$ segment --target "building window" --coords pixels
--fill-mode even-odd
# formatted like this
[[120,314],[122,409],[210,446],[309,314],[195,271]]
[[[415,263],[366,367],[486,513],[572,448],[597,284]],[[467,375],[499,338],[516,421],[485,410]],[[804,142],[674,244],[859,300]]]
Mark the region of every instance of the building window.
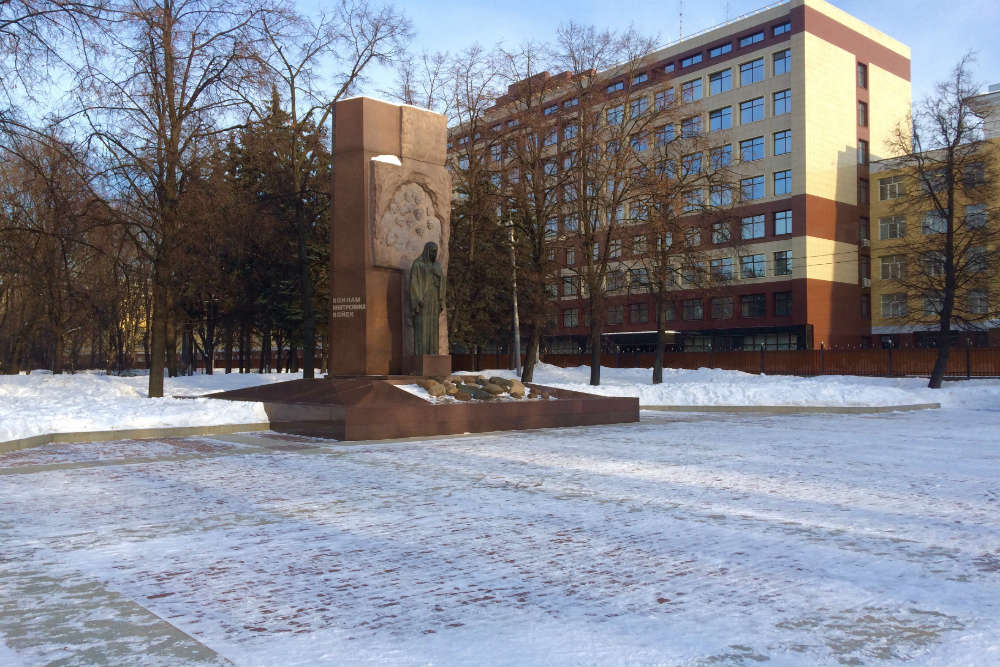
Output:
[[618,105],[611,108],[606,111],[607,125],[620,125],[624,116],[624,105]]
[[691,102],[696,101],[702,98],[702,82],[701,78],[688,81],[681,84],[681,94],[683,102]]
[[558,218],[551,218],[546,221],[545,226],[545,236],[548,240],[556,237],[558,233]]
[[701,116],[695,116],[683,119],[681,125],[682,133],[682,137],[687,138],[691,138],[699,136],[702,131],[702,120]]
[[727,185],[714,185],[709,188],[710,196],[710,205],[714,207],[726,207],[731,205],[733,201],[733,194],[731,186]]
[[879,179],[879,199],[883,201],[899,198],[905,194],[904,185],[904,177],[900,175]]
[[965,224],[968,228],[973,229],[983,228],[986,224],[986,204],[973,204],[965,206]]
[[644,303],[634,303],[629,305],[629,316],[630,322],[636,324],[647,323],[649,320],[649,309],[648,304],[643,302]]
[[654,96],[654,109],[657,111],[662,111],[672,104],[675,98],[675,92],[673,88],[669,88],[665,90],[656,92]]
[[668,64],[664,65],[663,70],[666,73],[670,73],[674,71],[675,67],[674,63],[666,63]]
[[745,86],[764,80],[764,58],[759,58],[740,65],[740,85]]
[[649,101],[648,97],[643,96],[630,101],[630,118],[638,118],[648,111]]
[[712,243],[715,244],[725,243],[731,241],[731,235],[729,223],[725,222],[717,222],[712,224]]
[[579,311],[575,308],[570,309],[563,310],[563,326],[566,328],[574,328],[578,326],[579,322]]
[[858,205],[869,205],[869,179],[859,178],[857,198]]
[[692,248],[697,247],[701,245],[701,229],[697,227],[690,227],[685,230],[685,243],[687,247]]
[[732,161],[732,144],[727,144],[727,145],[711,149],[710,153],[711,169],[716,170],[730,165]]
[[703,318],[702,302],[698,299],[687,299],[682,302],[682,313],[683,319],[688,321],[697,320],[702,320]]
[[791,54],[790,49],[786,49],[773,54],[773,73],[776,76],[790,72],[791,64]]
[[718,131],[732,128],[732,107],[728,106],[710,112],[710,131]]
[[711,299],[711,319],[731,319],[733,316],[733,297],[716,297]]
[[921,271],[925,276],[934,277],[939,277],[943,276],[945,268],[945,258],[944,254],[938,251],[929,251],[921,255],[920,260]]
[[674,129],[673,125],[666,125],[655,130],[656,144],[658,146],[663,146],[665,145],[674,139]]
[[756,137],[750,139],[744,140],[740,142],[741,161],[747,162],[764,159],[764,144],[763,137]]
[[786,130],[774,133],[774,144],[773,155],[779,155],[786,154],[791,152],[791,130]]
[[[982,272],[987,270],[989,265],[989,251],[984,247],[970,247],[966,254],[966,266],[969,272]],[[942,258],[942,272],[943,270],[943,256]]]
[[989,313],[989,300],[987,291],[982,289],[975,289],[969,291],[968,298],[968,310],[970,314],[983,315]]
[[740,257],[740,278],[747,279],[765,277],[766,273],[766,256],[762,253]]
[[857,86],[861,88],[868,88],[868,70],[867,65],[862,63],[857,63]]
[[943,307],[943,294],[939,291],[933,290],[924,294],[923,307],[923,314],[929,316],[936,316],[940,314]]
[[776,36],[790,32],[790,22],[786,21],[786,22],[773,26],[773,35]]
[[859,139],[857,147],[857,163],[860,165],[866,165],[869,161],[869,147],[867,141]]
[[879,219],[879,240],[902,239],[905,235],[905,216],[887,216]]
[[626,287],[626,278],[624,270],[616,270],[608,272],[606,279],[607,292],[618,292],[624,290]]
[[741,240],[750,240],[765,237],[765,229],[764,214],[743,217],[741,223]]
[[691,262],[684,265],[681,270],[683,280],[686,285],[696,285],[700,284],[704,273],[704,262]]
[[676,314],[675,305],[673,301],[668,301],[663,303],[660,312],[662,321],[671,321],[676,319]]
[[697,174],[701,172],[702,162],[702,152],[685,155],[681,158],[682,171],[682,175],[687,176]]
[[749,294],[741,296],[741,315],[745,318],[758,318],[766,316],[766,294],[761,293],[757,294]]
[[757,98],[741,102],[740,107],[741,116],[740,121],[743,125],[764,119],[764,97]]
[[883,318],[894,318],[907,316],[908,312],[906,293],[895,293],[893,294],[885,294],[881,295],[881,314]]
[[648,208],[645,204],[639,203],[632,203],[629,207],[630,218],[629,218],[632,224],[637,224],[647,222],[649,217]]
[[784,251],[779,251],[774,253],[774,275],[779,276],[792,274],[792,253],[789,249]]
[[921,227],[922,234],[928,234],[945,233],[947,226],[947,221],[945,216],[940,211],[929,211],[922,214]]
[[[566,265],[571,266],[575,265],[576,259],[576,249],[571,247],[572,248],[567,248],[565,255],[566,259]],[[578,225],[578,221],[576,224]]]
[[647,251],[647,235],[634,235],[632,242],[632,252],[633,256],[643,256]]
[[774,195],[792,194],[792,175],[791,170],[782,170],[774,173]]
[[622,241],[619,239],[613,239],[609,241],[608,250],[608,257],[612,259],[617,259],[621,258],[622,254]]
[[884,280],[895,280],[902,279],[905,275],[905,265],[906,259],[904,255],[888,255],[880,258],[881,268],[880,278]]
[[632,135],[630,142],[631,148],[633,152],[641,152],[647,150],[648,146],[648,136],[645,134]]
[[556,144],[558,140],[558,134],[556,130],[551,130],[544,135],[543,140],[543,146],[551,146]]
[[575,139],[578,135],[578,125],[574,124],[566,126],[563,130],[563,135],[565,140],[570,140]]
[[543,113],[545,115],[551,115],[559,110],[559,104],[555,104],[544,108]]
[[782,90],[773,94],[773,112],[775,116],[785,114],[791,112],[791,90]]
[[624,86],[624,81],[619,81],[609,85],[606,90],[608,94],[623,90]]
[[702,53],[697,53],[690,56],[681,59],[680,65],[683,69],[692,65],[700,63],[702,60]]
[[745,36],[740,39],[740,46],[741,48],[752,45],[763,41],[765,36],[764,31],[760,31],[755,33]]
[[579,102],[578,98],[574,97],[566,100],[562,104],[563,108],[571,108],[577,106]]
[[710,276],[715,281],[729,281],[733,279],[734,275],[734,263],[732,258],[727,257],[725,258],[719,258],[711,260],[710,269]]
[[779,211],[774,214],[774,231],[775,235],[792,234],[792,210],[785,210],[783,211]]
[[709,50],[709,56],[712,58],[718,57],[732,51],[732,42],[727,42],[727,43],[717,46]]
[[764,197],[764,175],[741,179],[741,198],[745,201],[760,199]]
[[728,68],[724,70],[710,74],[709,78],[710,86],[710,95],[713,95],[728,91],[732,89],[732,70]]
[[868,106],[866,102],[860,101],[857,104],[858,126],[863,127],[868,127]]
[[519,120],[517,119],[510,119],[512,120],[508,120],[506,124],[508,128],[513,128],[518,126],[519,124]]
[[774,314],[778,317],[784,317],[792,315],[792,292],[787,291],[785,292],[778,292],[774,293]]
[[595,261],[599,260],[600,256],[600,243],[595,241],[592,245],[592,259]]
[[647,291],[649,284],[648,272],[646,268],[633,268],[628,271],[629,287],[630,291],[636,293]]
[[648,79],[648,73],[642,73],[633,77],[632,81],[632,85],[637,85],[646,82]]

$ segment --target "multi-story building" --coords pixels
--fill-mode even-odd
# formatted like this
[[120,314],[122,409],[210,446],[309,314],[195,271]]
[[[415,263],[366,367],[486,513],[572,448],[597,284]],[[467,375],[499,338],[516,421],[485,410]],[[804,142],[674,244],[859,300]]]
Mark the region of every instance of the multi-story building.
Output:
[[[679,280],[663,310],[675,344],[684,348],[789,349],[860,344],[870,333],[868,279],[861,273],[867,264],[868,162],[877,157],[895,127],[910,109],[910,48],[822,0],[791,0],[765,8],[652,53],[618,85],[621,67],[604,72],[601,93],[628,95],[634,108],[657,110],[663,98],[682,100],[689,105],[680,135],[693,127],[710,136],[713,147],[728,150],[740,172],[733,226],[724,235],[707,228],[699,237],[719,266],[733,274],[724,294],[692,289]],[[606,334],[609,340],[632,345],[653,344],[655,315],[653,295],[628,283],[608,285]],[[553,290],[560,310],[550,340],[557,352],[584,344],[587,324],[578,288],[568,281]],[[633,255],[647,246],[640,221],[623,229],[621,243]],[[513,112],[502,97],[484,125],[505,132]],[[571,98],[568,72],[552,78],[567,82],[563,95],[556,86],[545,109],[565,109]],[[451,134],[455,147],[481,138],[464,136],[458,127]],[[567,265],[574,257],[563,256],[558,259]],[[623,272],[610,272],[616,281]]]
[[[872,336],[874,344],[886,347],[929,347],[937,345],[940,315],[940,289],[944,281],[942,265],[945,225],[912,163],[890,158],[870,163],[871,237],[870,243]],[[1000,294],[1000,277],[996,273],[1000,241],[998,210],[1000,206],[1000,193],[994,181],[1000,159],[1000,84],[994,84],[987,93],[966,99],[970,108],[983,117],[984,142],[970,145],[970,155],[954,161],[955,185],[954,255],[957,275],[953,328],[959,332],[959,344],[977,346],[1000,346],[1000,320],[996,319]],[[945,169],[946,159],[942,150],[926,152],[927,170]]]

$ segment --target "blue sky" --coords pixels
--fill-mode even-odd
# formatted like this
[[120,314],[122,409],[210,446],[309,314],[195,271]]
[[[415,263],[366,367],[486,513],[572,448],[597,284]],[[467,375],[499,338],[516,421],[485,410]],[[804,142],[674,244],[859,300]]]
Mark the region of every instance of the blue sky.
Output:
[[[415,30],[414,51],[458,51],[475,42],[490,46],[500,41],[511,46],[527,39],[549,41],[553,36],[555,26],[570,19],[583,23],[623,30],[631,24],[646,34],[658,35],[662,44],[678,39],[680,10],[683,3],[683,31],[686,36],[767,5],[766,0],[405,0],[398,4],[412,20]],[[833,0],[833,4],[911,47],[913,95],[916,100],[931,92],[934,82],[947,77],[952,67],[968,49],[976,50],[978,58],[973,67],[974,80],[985,85],[1000,82],[1000,50],[996,42],[1000,34],[1000,2],[992,0]],[[376,95],[378,90],[391,86],[392,75],[380,71],[365,89],[366,93]]]

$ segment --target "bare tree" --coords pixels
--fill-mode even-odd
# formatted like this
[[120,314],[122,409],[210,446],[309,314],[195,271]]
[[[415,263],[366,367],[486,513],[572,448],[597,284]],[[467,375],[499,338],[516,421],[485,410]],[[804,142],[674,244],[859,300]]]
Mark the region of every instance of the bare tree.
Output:
[[148,257],[152,267],[152,310],[150,326],[149,397],[163,396],[163,374],[175,275],[171,264],[185,223],[179,213],[181,200],[192,177],[208,155],[207,140],[227,129],[218,122],[240,106],[245,88],[257,82],[254,70],[256,37],[252,27],[264,10],[252,3],[224,3],[217,0],[160,0],[144,4],[136,0],[126,0],[114,8],[120,19],[105,35],[107,55],[91,54],[78,72],[80,101],[94,137],[105,150],[115,181],[133,204],[131,226],[137,245]]
[[914,323],[936,327],[938,354],[928,387],[939,389],[946,371],[949,354],[958,330],[974,330],[979,322],[995,319],[1000,311],[996,277],[998,265],[997,242],[1000,238],[996,201],[995,146],[983,140],[983,119],[968,101],[976,92],[969,69],[973,57],[969,53],[957,64],[948,80],[938,83],[933,94],[919,104],[909,123],[898,127],[890,143],[890,150],[898,155],[885,165],[901,170],[902,182],[885,185],[894,190],[886,196],[897,197],[895,210],[921,223],[919,231],[912,224],[904,236],[906,241],[895,249],[885,276],[905,291],[907,303],[899,308],[900,317]]
[[570,74],[568,90],[578,102],[566,123],[574,137],[562,147],[563,169],[569,176],[567,186],[568,198],[564,210],[577,228],[582,260],[573,266],[580,280],[586,305],[591,355],[590,384],[600,385],[600,363],[608,293],[620,291],[624,286],[625,269],[622,264],[623,229],[632,222],[639,223],[648,218],[648,210],[640,196],[647,169],[641,162],[650,140],[649,131],[657,115],[644,84],[649,78],[647,57],[654,49],[657,40],[642,36],[632,29],[620,34],[570,22],[558,29],[555,61]]
[[[329,171],[317,168],[321,152],[308,149],[307,136],[331,120],[336,102],[353,93],[370,64],[391,64],[402,56],[411,31],[410,22],[392,7],[374,8],[364,0],[341,0],[330,14],[314,20],[286,11],[264,16],[262,24],[268,50],[263,62],[289,117],[290,131],[286,133],[289,144],[281,149],[290,179],[285,195],[290,206],[297,243],[298,270],[303,321],[303,378],[314,378],[316,327],[313,287],[308,250],[317,222],[308,212],[304,204],[310,191],[317,190],[319,179],[328,180]],[[336,69],[331,93],[319,85],[316,69],[320,64]],[[257,109],[258,118],[265,118],[270,109]]]

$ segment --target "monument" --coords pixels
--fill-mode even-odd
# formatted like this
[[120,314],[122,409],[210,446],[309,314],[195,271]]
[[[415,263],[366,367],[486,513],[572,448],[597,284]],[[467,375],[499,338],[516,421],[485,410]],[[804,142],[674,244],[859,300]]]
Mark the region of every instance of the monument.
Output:
[[447,333],[446,304],[451,183],[446,165],[446,118],[426,110],[359,97],[336,104],[336,149],[334,157],[334,201],[331,231],[331,299],[328,378],[320,380],[297,380],[213,394],[213,398],[262,402],[272,429],[351,440],[358,440],[639,421],[637,398],[607,397],[530,385],[544,399],[496,400],[487,392],[477,392],[484,400],[462,402],[447,397],[436,403],[396,387],[415,383],[423,376],[447,376],[451,370]]
[[[336,106],[336,152],[334,158],[334,208],[331,237],[331,302],[330,337],[329,371],[331,376],[398,375],[447,375],[450,371],[444,289],[446,282],[451,190],[451,179],[446,167],[446,117],[426,110],[360,97],[339,102]],[[421,311],[415,320],[411,272],[430,244],[435,245],[439,286],[436,312]],[[415,348],[415,322],[422,326],[418,338],[434,331],[437,335],[437,345],[426,339],[423,348]]]

